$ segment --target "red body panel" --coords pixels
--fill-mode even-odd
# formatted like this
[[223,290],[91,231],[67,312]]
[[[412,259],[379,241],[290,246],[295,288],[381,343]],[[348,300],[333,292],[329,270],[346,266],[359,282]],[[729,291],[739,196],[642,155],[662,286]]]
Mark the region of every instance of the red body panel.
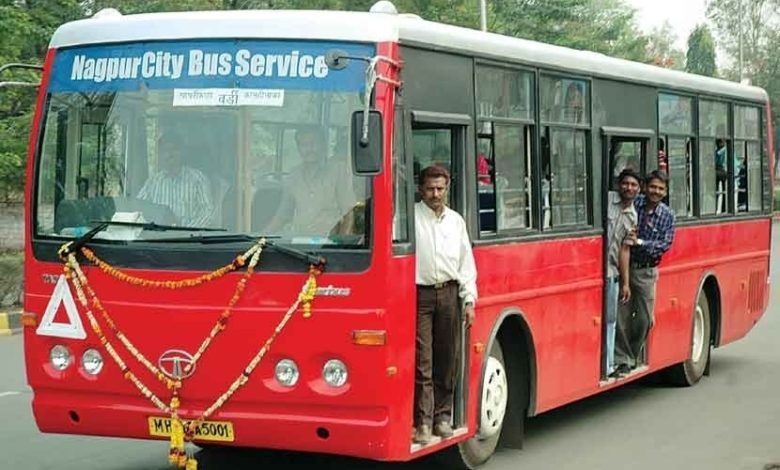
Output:
[[[238,445],[341,454],[387,460],[409,460],[414,375],[415,257],[392,255],[390,223],[376,223],[374,228],[371,266],[366,272],[350,274],[324,273],[318,284],[352,288],[350,297],[317,297],[310,320],[296,314],[246,385],[211,418],[233,422]],[[535,352],[534,410],[538,413],[599,392],[602,332],[603,284],[602,235],[521,242],[475,248],[480,296],[476,322],[471,331],[468,376],[468,437],[474,435],[484,350],[502,312],[518,311],[529,327]],[[649,340],[649,362],[652,370],[685,360],[690,344],[693,305],[704,276],[714,276],[721,297],[720,344],[741,338],[767,309],[770,219],[765,218],[678,228],[673,246],[660,268],[656,308],[657,323]],[[128,382],[106,354],[106,368],[95,380],[72,367],[59,374],[47,367],[49,350],[55,344],[66,344],[77,357],[88,347],[100,347],[98,339],[90,330],[85,341],[39,336],[31,326],[25,329],[27,378],[34,392],[33,409],[38,427],[46,432],[149,438],[146,417],[163,415]],[[167,349],[195,350],[227,304],[240,274],[235,274],[191,290],[168,291],[128,287],[92,268],[87,268],[88,278],[120,328],[153,363]],[[306,278],[305,273],[283,274],[261,272],[252,277],[225,331],[220,334],[198,364],[198,372],[186,382],[182,394],[182,413],[190,418],[209,406],[242,371],[295,299]],[[26,241],[25,310],[40,318],[52,293],[52,285],[44,283],[44,274],[59,274],[62,266],[35,260],[28,236]],[[53,51],[49,51],[30,142],[27,195],[27,234],[32,228],[32,184],[35,150]],[[375,221],[390,221],[392,212],[391,160],[387,157],[383,173],[375,179],[373,197]],[[321,365],[329,358],[343,359],[349,370],[348,386],[336,392],[322,383]],[[273,367],[280,358],[294,358],[302,372],[298,386],[285,390],[275,382]],[[377,108],[383,112],[386,136],[392,136],[393,88],[381,82],[376,86]],[[353,346],[353,330],[387,330],[386,346]],[[166,399],[168,393],[138,365],[133,369],[156,394]],[[193,276],[192,272],[135,272],[139,276],[163,279]],[[379,44],[378,54],[398,58],[397,44]],[[388,65],[380,64],[380,73],[395,79],[396,74]],[[391,138],[386,137],[384,154],[391,155]],[[329,438],[317,436],[319,427],[329,430]]]

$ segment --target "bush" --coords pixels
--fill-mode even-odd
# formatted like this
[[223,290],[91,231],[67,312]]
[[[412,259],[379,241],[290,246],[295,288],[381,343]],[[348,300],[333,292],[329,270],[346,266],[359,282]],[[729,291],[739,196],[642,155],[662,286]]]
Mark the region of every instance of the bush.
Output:
[[776,182],[776,186],[774,192],[774,197],[773,210],[776,211],[780,211],[780,184]]
[[21,297],[23,285],[23,252],[0,252],[0,307],[7,307],[19,303]]

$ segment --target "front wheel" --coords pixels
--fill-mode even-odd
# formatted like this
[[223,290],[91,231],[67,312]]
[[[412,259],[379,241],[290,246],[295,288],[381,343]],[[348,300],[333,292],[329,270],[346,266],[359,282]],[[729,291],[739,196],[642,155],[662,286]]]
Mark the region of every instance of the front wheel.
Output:
[[444,456],[447,461],[447,468],[459,468],[474,469],[489,460],[497,447],[507,409],[509,390],[503,352],[497,339],[493,344],[486,361],[482,384],[479,421],[476,435],[470,439],[444,451]]
[[682,386],[691,386],[697,383],[704,374],[708,363],[711,350],[711,324],[709,300],[705,292],[701,290],[699,294],[693,316],[693,323],[690,356],[687,360],[670,368],[667,376],[669,381],[675,385]]

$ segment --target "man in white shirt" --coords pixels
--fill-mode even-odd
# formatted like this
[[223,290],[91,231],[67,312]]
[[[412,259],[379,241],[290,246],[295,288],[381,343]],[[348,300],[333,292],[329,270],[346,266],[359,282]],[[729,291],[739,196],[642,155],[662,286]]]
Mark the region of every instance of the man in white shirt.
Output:
[[414,442],[424,444],[430,442],[432,433],[446,439],[453,435],[451,424],[454,388],[457,371],[460,331],[459,313],[462,307],[466,324],[470,326],[474,318],[474,304],[477,297],[476,280],[477,274],[470,241],[464,220],[458,213],[445,206],[451,176],[445,168],[433,164],[421,171],[419,178],[419,191],[423,200],[415,205],[415,220],[417,255],[416,262],[417,307],[416,364],[415,379]]
[[138,199],[146,200],[158,204],[168,206],[178,218],[180,224],[184,226],[206,227],[211,225],[214,212],[214,203],[212,199],[209,180],[202,172],[183,163],[183,156],[180,146],[186,139],[182,136],[171,134],[163,134],[158,141],[158,158],[159,162],[158,171],[148,178],[137,195]]

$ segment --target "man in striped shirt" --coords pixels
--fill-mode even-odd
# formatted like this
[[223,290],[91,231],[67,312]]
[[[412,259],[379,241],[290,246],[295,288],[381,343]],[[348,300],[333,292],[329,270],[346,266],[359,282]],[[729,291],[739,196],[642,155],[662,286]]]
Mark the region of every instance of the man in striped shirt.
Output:
[[649,331],[655,323],[654,310],[656,286],[658,279],[658,266],[662,257],[670,249],[674,236],[674,216],[671,210],[663,201],[667,193],[668,181],[666,173],[657,170],[650,173],[646,179],[645,194],[636,198],[634,202],[638,219],[637,229],[631,232],[625,242],[631,246],[630,265],[630,279],[631,301],[621,306],[618,315],[618,339],[616,343],[616,361],[619,356],[626,359],[618,368],[620,372],[624,373],[646,362],[645,342]]
[[147,180],[139,192],[137,197],[157,204],[168,206],[177,217],[180,224],[185,226],[206,227],[212,222],[214,210],[208,178],[200,171],[182,164],[182,154],[178,145],[182,140],[163,136],[158,143],[158,171]]

